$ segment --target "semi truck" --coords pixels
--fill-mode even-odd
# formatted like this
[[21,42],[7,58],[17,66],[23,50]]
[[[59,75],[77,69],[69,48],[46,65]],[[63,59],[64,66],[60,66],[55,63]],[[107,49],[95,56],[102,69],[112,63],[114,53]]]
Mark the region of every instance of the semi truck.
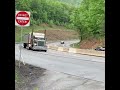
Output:
[[31,50],[41,50],[46,52],[47,50],[46,39],[47,39],[45,34],[44,33],[40,33],[33,32],[26,34],[23,36],[23,47],[28,49]]

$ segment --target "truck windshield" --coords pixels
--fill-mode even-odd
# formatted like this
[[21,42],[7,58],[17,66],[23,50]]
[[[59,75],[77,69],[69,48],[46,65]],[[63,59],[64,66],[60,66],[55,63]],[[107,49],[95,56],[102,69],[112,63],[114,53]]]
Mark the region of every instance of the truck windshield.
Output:
[[34,38],[34,39],[43,40],[45,40],[45,38],[35,37]]

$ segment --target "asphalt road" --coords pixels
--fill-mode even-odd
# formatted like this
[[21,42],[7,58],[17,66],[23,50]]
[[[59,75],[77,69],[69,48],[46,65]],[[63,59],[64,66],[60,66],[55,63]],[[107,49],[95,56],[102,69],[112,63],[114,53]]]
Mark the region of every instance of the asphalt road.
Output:
[[[101,57],[90,56],[70,53],[65,52],[61,52],[52,50],[48,50],[47,52],[35,51],[33,51],[22,48],[22,61],[24,61],[26,63],[43,68],[47,69],[48,70],[60,72],[72,75],[86,78],[94,80],[103,82],[104,84],[105,82],[105,58]],[[19,55],[20,57],[19,50],[19,44],[16,44],[15,47],[15,59],[18,60],[19,60]]]

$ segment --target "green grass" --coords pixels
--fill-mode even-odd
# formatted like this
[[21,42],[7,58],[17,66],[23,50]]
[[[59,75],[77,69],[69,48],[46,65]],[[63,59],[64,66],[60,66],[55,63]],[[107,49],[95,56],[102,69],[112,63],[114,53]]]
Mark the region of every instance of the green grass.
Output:
[[[22,30],[22,35],[26,34],[32,31],[33,27],[34,29],[34,31],[45,30],[45,29],[48,30],[70,30],[72,29],[68,29],[62,26],[59,26],[53,25],[53,27],[45,26],[45,27],[41,25],[37,26],[39,25],[33,25],[35,26],[23,27]],[[15,42],[20,42],[21,38],[21,28],[19,27],[15,27]]]
[[15,81],[18,82],[20,81],[20,79],[19,75],[17,71],[15,71]]
[[80,44],[78,43],[74,43],[70,45],[72,48],[80,48]]
[[35,87],[34,90],[39,90],[39,88]]

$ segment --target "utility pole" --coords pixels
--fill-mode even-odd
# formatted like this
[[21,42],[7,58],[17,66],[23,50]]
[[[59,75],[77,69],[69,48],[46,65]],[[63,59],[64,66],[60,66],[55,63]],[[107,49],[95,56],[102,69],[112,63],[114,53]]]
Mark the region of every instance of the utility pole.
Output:
[[43,25],[45,37],[46,40],[46,30],[45,26],[47,25]]
[[21,43],[19,47],[20,51],[19,62],[19,69],[20,67],[21,56],[22,50],[21,51],[22,47],[22,30],[23,30],[21,26]]
[[45,28],[44,35],[45,33],[45,39],[46,37],[46,30]]
[[34,26],[33,24],[32,32],[31,39],[32,37],[31,41],[33,47],[33,34],[34,30]]

